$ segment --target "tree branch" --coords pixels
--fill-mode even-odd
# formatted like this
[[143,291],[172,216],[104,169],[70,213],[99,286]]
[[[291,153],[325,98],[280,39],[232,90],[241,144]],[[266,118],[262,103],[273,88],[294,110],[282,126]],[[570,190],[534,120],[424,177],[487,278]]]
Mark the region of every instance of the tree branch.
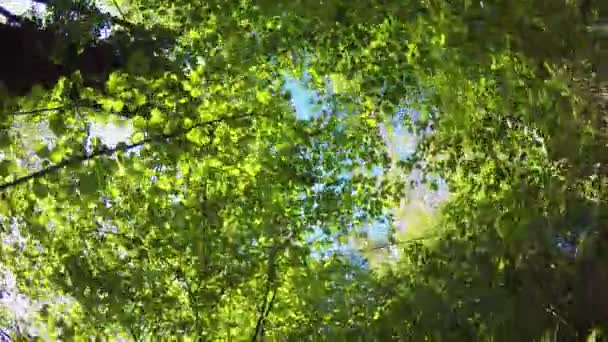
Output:
[[115,7],[118,13],[121,17],[124,21],[125,19],[125,15],[119,5],[117,1],[116,0],[112,0],[113,4]]
[[[266,289],[262,305],[260,305],[259,310],[259,314],[256,325],[254,333],[252,337],[252,342],[256,342],[258,337],[263,331],[263,325],[264,321],[268,314],[269,310],[267,309],[268,305],[268,299],[274,279],[268,279],[266,285]],[[274,300],[274,294],[273,297]],[[275,293],[276,295],[276,290]]]
[[[276,285],[275,288],[273,290],[272,298],[271,298],[266,311],[264,315],[263,322],[265,322],[274,305],[278,289]],[[262,324],[262,330],[261,332],[263,335],[264,331],[264,327]]]
[[434,239],[442,237],[441,234],[436,233],[434,234],[430,234],[423,236],[415,238],[411,238],[406,240],[392,243],[388,243],[380,245],[367,248],[362,248],[356,250],[362,252],[366,252],[379,250],[392,247],[407,245],[425,241],[427,240]]
[[4,7],[2,6],[0,6],[0,15],[4,16],[7,19],[7,23],[15,23],[19,22],[20,17],[16,15],[11,12]]
[[125,152],[152,142],[179,137],[197,128],[204,126],[216,124],[225,120],[242,118],[250,116],[250,114],[246,114],[241,116],[222,118],[196,124],[186,129],[180,130],[176,132],[149,137],[141,140],[141,141],[129,144],[119,144],[113,148],[104,148],[93,152],[89,154],[82,154],[66,158],[60,162],[43,169],[21,177],[17,178],[14,180],[0,185],[0,191],[4,191],[8,189],[22,184],[34,179],[40,178],[64,168],[70,165],[81,163],[85,161],[94,159],[101,156],[110,156],[117,152],[121,151]]
[[0,337],[2,337],[2,340],[11,341],[11,336],[2,328],[0,328]]
[[38,114],[51,111],[70,109],[73,106],[59,106],[57,107],[43,108],[35,109],[24,111],[20,111],[14,112],[13,116],[18,116],[34,114]]

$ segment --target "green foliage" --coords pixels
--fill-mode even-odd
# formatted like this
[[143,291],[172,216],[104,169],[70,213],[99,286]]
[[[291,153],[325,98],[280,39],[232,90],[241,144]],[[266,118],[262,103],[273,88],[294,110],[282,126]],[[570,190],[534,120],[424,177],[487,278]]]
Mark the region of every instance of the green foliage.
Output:
[[[150,49],[134,48],[126,58],[125,68],[111,72],[103,87],[87,87],[78,73],[60,79],[53,89],[34,89],[26,98],[4,98],[0,137],[0,211],[3,233],[1,264],[17,276],[18,289],[29,297],[50,303],[36,314],[52,340],[94,336],[127,336],[135,340],[159,336],[188,336],[195,340],[343,340],[347,341],[430,340],[468,340],[517,341],[582,339],[608,323],[605,264],[606,161],[605,94],[595,86],[604,82],[593,73],[593,41],[573,1],[390,1],[324,2],[133,0],[121,17],[123,29],[150,28],[156,39],[173,42],[164,52],[171,65],[156,65]],[[405,210],[410,230],[386,237],[386,245],[324,257],[316,254],[378,220],[395,218],[389,212],[405,202],[413,171],[444,179],[451,194],[436,210]],[[318,94],[320,114],[306,121],[295,118],[291,95],[284,92],[285,75],[301,79]],[[415,153],[403,160],[389,154],[381,129],[397,118],[419,139]],[[128,140],[109,147],[93,135],[91,127],[121,120],[132,130]],[[77,23],[96,28],[102,20],[83,7],[81,20],[66,24],[64,0],[53,7],[49,19],[72,33]],[[46,137],[29,139],[25,127],[48,126]],[[558,242],[583,240],[576,255],[559,247]],[[420,120],[395,114],[403,108],[420,114]],[[126,44],[120,31],[108,39],[114,44]],[[357,258],[361,254],[371,260],[371,267]],[[7,240],[19,231],[24,240]],[[387,177],[371,175],[375,166]],[[330,239],[315,239],[321,230]],[[68,301],[52,302],[58,296]]]

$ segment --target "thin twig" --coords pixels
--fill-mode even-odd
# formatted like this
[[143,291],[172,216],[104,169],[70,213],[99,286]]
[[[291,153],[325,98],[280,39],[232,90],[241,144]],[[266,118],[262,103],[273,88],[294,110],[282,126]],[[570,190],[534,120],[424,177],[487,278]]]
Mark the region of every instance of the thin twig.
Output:
[[408,239],[404,241],[402,241],[391,243],[382,244],[382,245],[365,248],[358,248],[343,252],[335,251],[331,251],[330,255],[341,256],[346,256],[350,253],[356,252],[360,253],[371,252],[387,248],[401,246],[405,246],[432,239],[441,238],[443,235],[439,233],[434,233],[436,234],[431,234],[420,237]]
[[51,111],[64,110],[69,109],[73,106],[57,106],[59,107],[44,108],[36,109],[25,111],[18,111],[13,114],[15,116],[27,115],[34,114],[38,114]]
[[123,12],[116,0],[112,0],[113,3],[118,13],[124,21],[125,20],[126,20],[125,14]]
[[[118,18],[114,16],[110,15],[110,19],[112,22],[128,28],[133,28],[135,25],[124,19]],[[31,0],[34,2],[46,5],[50,5],[48,0]],[[98,7],[94,6],[93,10],[98,12],[99,13],[103,13]],[[117,7],[118,10],[120,15],[124,17],[124,16],[121,10]],[[108,15],[107,13],[104,14]]]
[[389,243],[369,248],[362,248],[358,250],[360,251],[373,251],[387,248],[399,246],[412,244],[423,241],[435,238],[438,238],[442,236],[441,234],[437,233],[420,237],[408,239],[404,241],[401,241],[393,243]]
[[125,145],[118,145],[114,148],[106,148],[95,151],[90,154],[84,154],[70,157],[65,159],[58,163],[43,169],[21,177],[9,182],[0,185],[0,192],[27,182],[30,180],[43,177],[47,175],[55,172],[69,165],[79,163],[96,158],[97,157],[106,155],[108,156],[120,151],[127,151],[143,145],[152,141],[151,139],[145,139],[139,142]]
[[552,315],[560,322],[573,331],[576,332],[576,330],[573,326],[573,325],[568,322],[562,315],[560,315],[552,305],[546,305],[545,308],[546,312],[551,314]]

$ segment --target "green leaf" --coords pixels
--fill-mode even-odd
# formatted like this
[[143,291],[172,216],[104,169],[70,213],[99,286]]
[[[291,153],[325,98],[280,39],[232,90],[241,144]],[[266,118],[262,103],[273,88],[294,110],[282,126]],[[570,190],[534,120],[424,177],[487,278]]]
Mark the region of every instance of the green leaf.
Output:
[[10,160],[5,159],[5,160],[0,161],[0,176],[4,177],[8,176],[15,170],[16,166],[15,162]]
[[0,148],[3,148],[9,146],[11,142],[11,138],[9,133],[5,131],[1,131],[3,132],[0,132]]
[[55,114],[50,117],[49,124],[49,126],[53,133],[57,136],[61,136],[66,132],[67,128],[66,123],[63,116],[60,114]]
[[92,194],[98,191],[99,185],[99,180],[96,174],[92,172],[86,172],[88,173],[83,173],[79,175],[78,180],[79,178],[79,190],[81,194]]
[[123,110],[124,104],[120,99],[116,99],[111,102],[111,110],[117,113],[119,113]]
[[149,123],[152,125],[160,125],[164,123],[165,121],[165,115],[157,108],[153,108],[150,113],[150,118]]
[[2,199],[0,199],[0,215],[5,216],[5,217],[11,214],[9,203],[6,200]]
[[50,151],[47,144],[45,143],[39,143],[36,149],[36,154],[41,158],[49,158],[50,154]]
[[53,163],[60,163],[64,158],[66,154],[66,152],[64,148],[60,146],[56,146],[50,153],[49,158]]
[[33,186],[33,191],[35,195],[39,198],[46,198],[49,194],[49,192],[48,187],[44,184],[40,182],[35,182]]

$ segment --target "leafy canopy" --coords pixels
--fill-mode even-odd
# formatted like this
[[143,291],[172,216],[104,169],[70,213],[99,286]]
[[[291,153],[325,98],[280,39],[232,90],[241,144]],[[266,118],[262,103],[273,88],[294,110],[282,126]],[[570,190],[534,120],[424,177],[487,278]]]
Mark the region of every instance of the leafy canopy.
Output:
[[[33,319],[47,339],[122,335],[136,340],[153,336],[188,336],[198,340],[316,339],[339,340],[500,340],[581,339],[608,321],[604,256],[605,234],[605,96],[596,56],[601,53],[600,38],[589,32],[589,21],[602,16],[602,5],[591,2],[589,9],[569,1],[328,1],[323,2],[132,0],[115,17],[104,13],[91,2],[48,1],[50,14],[37,33],[62,34],[47,68],[59,68],[56,81],[33,85],[26,96],[17,96],[6,81],[0,120],[0,212],[3,228],[2,264],[16,276],[18,290],[43,304]],[[390,211],[409,200],[415,177],[433,191],[438,176],[451,192],[440,207],[405,234],[396,230],[398,217]],[[390,224],[386,245],[363,250],[364,259],[385,260],[368,265],[355,250],[320,256],[338,241],[382,220]],[[319,99],[312,119],[297,119],[286,86],[286,76],[301,80]],[[405,157],[388,153],[384,132],[396,122],[418,138],[415,152]],[[94,134],[93,126],[107,123],[122,124],[132,133],[126,141],[110,146]],[[105,51],[94,70],[87,55]],[[98,36],[101,27],[113,29],[105,40]],[[28,130],[48,130],[29,139]],[[576,255],[563,247],[578,245]],[[78,65],[75,70],[55,66]]]

